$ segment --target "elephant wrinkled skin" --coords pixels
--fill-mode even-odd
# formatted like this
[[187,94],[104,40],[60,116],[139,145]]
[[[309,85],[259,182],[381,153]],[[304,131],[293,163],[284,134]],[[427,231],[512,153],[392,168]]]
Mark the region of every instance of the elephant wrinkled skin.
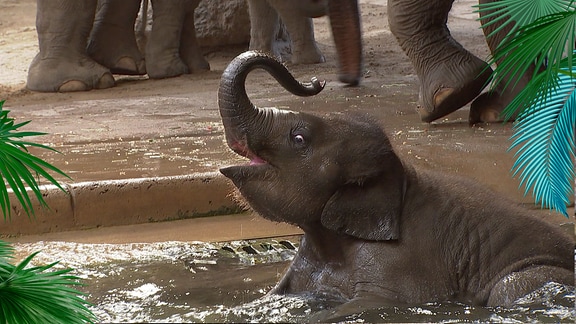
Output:
[[221,172],[232,181],[248,204],[264,218],[299,226],[305,232],[298,253],[284,276],[271,293],[280,294],[312,293],[340,301],[341,305],[319,316],[323,318],[351,313],[366,307],[450,300],[478,305],[510,306],[519,298],[550,281],[574,286],[574,240],[558,228],[547,223],[528,211],[470,180],[430,171],[418,170],[405,163],[395,154],[388,138],[375,121],[364,115],[331,115],[323,117],[293,111],[255,107],[248,98],[244,84],[247,74],[256,67],[266,69],[290,92],[303,96],[314,95],[322,90],[324,84],[314,79],[309,83],[300,83],[274,58],[258,52],[246,52],[233,60],[223,73],[218,94],[219,105],[228,145],[234,151],[250,160],[249,164],[222,168]]

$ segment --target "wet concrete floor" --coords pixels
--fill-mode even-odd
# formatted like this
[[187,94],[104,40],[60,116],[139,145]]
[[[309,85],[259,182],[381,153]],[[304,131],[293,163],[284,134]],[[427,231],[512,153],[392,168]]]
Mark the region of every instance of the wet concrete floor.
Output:
[[[204,171],[218,172],[218,168],[232,164],[245,163],[244,159],[232,153],[225,145],[215,95],[220,75],[215,72],[164,80],[128,80],[112,89],[80,94],[27,94],[7,102],[5,108],[10,109],[18,120],[34,120],[25,128],[50,133],[37,140],[56,149],[63,154],[42,150],[32,150],[32,152],[68,173],[74,182],[192,174]],[[405,160],[418,167],[434,169],[458,174],[475,179],[505,196],[534,208],[532,196],[524,196],[510,170],[513,164],[513,152],[507,152],[513,127],[511,123],[482,124],[470,126],[468,122],[468,106],[432,124],[421,123],[415,110],[417,89],[413,75],[395,76],[388,79],[366,78],[360,87],[349,88],[330,80],[324,91],[315,97],[299,98],[287,93],[265,72],[255,71],[249,76],[247,88],[251,98],[257,106],[271,106],[319,114],[355,112],[371,114],[381,121],[399,155]],[[290,67],[299,79],[309,79],[308,75],[318,75],[319,71],[307,71],[303,65]],[[554,215],[545,217],[558,222],[566,222],[565,218]],[[166,93],[147,94],[155,87],[163,89]],[[186,87],[199,88],[195,93],[182,92]],[[51,102],[38,103],[48,96]],[[137,94],[121,96],[125,92]],[[552,215],[545,210],[542,215]],[[327,74],[328,81],[334,74]]]

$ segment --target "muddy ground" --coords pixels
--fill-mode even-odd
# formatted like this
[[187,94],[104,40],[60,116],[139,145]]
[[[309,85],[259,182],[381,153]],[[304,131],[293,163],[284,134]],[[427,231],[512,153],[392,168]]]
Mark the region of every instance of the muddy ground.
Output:
[[[33,120],[27,129],[50,133],[37,140],[59,150],[63,155],[40,151],[33,152],[67,172],[76,181],[84,181],[176,175],[210,171],[243,160],[229,152],[223,141],[223,131],[218,112],[216,95],[221,72],[234,56],[247,49],[247,45],[206,50],[205,55],[212,66],[209,72],[161,80],[150,80],[146,77],[116,76],[117,86],[109,89],[75,93],[39,93],[26,90],[25,83],[28,66],[38,49],[35,28],[35,0],[1,0],[0,8],[0,99],[7,99],[5,106],[18,121]],[[468,106],[433,124],[422,123],[415,110],[418,93],[418,80],[410,63],[390,32],[387,20],[386,0],[360,0],[364,38],[364,76],[359,87],[345,87],[337,81],[335,52],[327,18],[315,19],[316,39],[328,62],[314,65],[287,65],[299,80],[308,80],[314,76],[327,81],[327,86],[321,94],[311,98],[297,98],[285,91],[266,72],[256,71],[249,75],[247,89],[255,105],[285,107],[295,110],[322,113],[341,111],[363,111],[374,115],[381,120],[398,152],[403,158],[421,167],[433,168],[461,174],[474,178],[513,199],[531,205],[532,197],[524,197],[510,171],[514,157],[507,150],[512,132],[510,124],[468,125]],[[467,49],[481,58],[487,58],[489,52],[472,6],[478,2],[471,0],[455,1],[448,23],[454,37]]]

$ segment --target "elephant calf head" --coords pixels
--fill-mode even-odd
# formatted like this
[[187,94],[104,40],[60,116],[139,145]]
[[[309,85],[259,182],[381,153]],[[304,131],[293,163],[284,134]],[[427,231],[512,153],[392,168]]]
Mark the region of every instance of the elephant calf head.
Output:
[[244,85],[247,74],[254,68],[265,68],[287,89],[295,94],[304,96],[318,94],[325,85],[314,78],[311,83],[298,83],[284,66],[268,55],[256,52],[246,52],[233,60],[224,72],[219,91],[219,105],[228,144],[233,151],[249,159],[249,164],[222,168],[221,172],[233,182],[250,206],[262,216],[272,220],[295,224],[305,231],[298,253],[284,277],[274,289],[274,293],[294,293],[317,292],[346,301],[339,309],[358,311],[358,306],[450,300],[483,305],[506,306],[550,280],[574,286],[574,240],[528,211],[472,181],[429,171],[417,170],[402,162],[393,151],[389,140],[377,122],[366,116],[336,114],[324,117],[293,111],[255,107],[247,97]]
[[[237,153],[249,159],[251,163],[221,169],[222,174],[231,179],[253,209],[268,219],[290,223],[305,228],[321,223],[334,230],[366,239],[395,239],[398,233],[397,217],[402,199],[403,175],[402,164],[392,150],[390,142],[380,127],[370,118],[364,115],[335,115],[323,118],[309,114],[271,108],[256,108],[247,98],[244,87],[245,78],[249,70],[259,67],[266,69],[288,90],[299,95],[313,95],[321,91],[324,85],[314,79],[309,85],[297,82],[283,65],[270,56],[259,52],[247,52],[235,59],[224,72],[219,93],[219,105],[229,147]],[[340,216],[351,212],[357,215],[356,219]]]

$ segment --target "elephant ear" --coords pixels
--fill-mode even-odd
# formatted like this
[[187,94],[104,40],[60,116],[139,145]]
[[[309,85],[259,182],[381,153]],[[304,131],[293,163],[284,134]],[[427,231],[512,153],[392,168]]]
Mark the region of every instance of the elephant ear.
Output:
[[388,240],[397,240],[400,236],[400,215],[402,211],[403,198],[406,188],[405,174],[401,165],[399,171],[394,168],[383,174],[369,179],[363,178],[359,181],[350,182],[341,187],[328,201],[324,208],[321,218],[321,222],[326,228],[358,238],[377,241]]

